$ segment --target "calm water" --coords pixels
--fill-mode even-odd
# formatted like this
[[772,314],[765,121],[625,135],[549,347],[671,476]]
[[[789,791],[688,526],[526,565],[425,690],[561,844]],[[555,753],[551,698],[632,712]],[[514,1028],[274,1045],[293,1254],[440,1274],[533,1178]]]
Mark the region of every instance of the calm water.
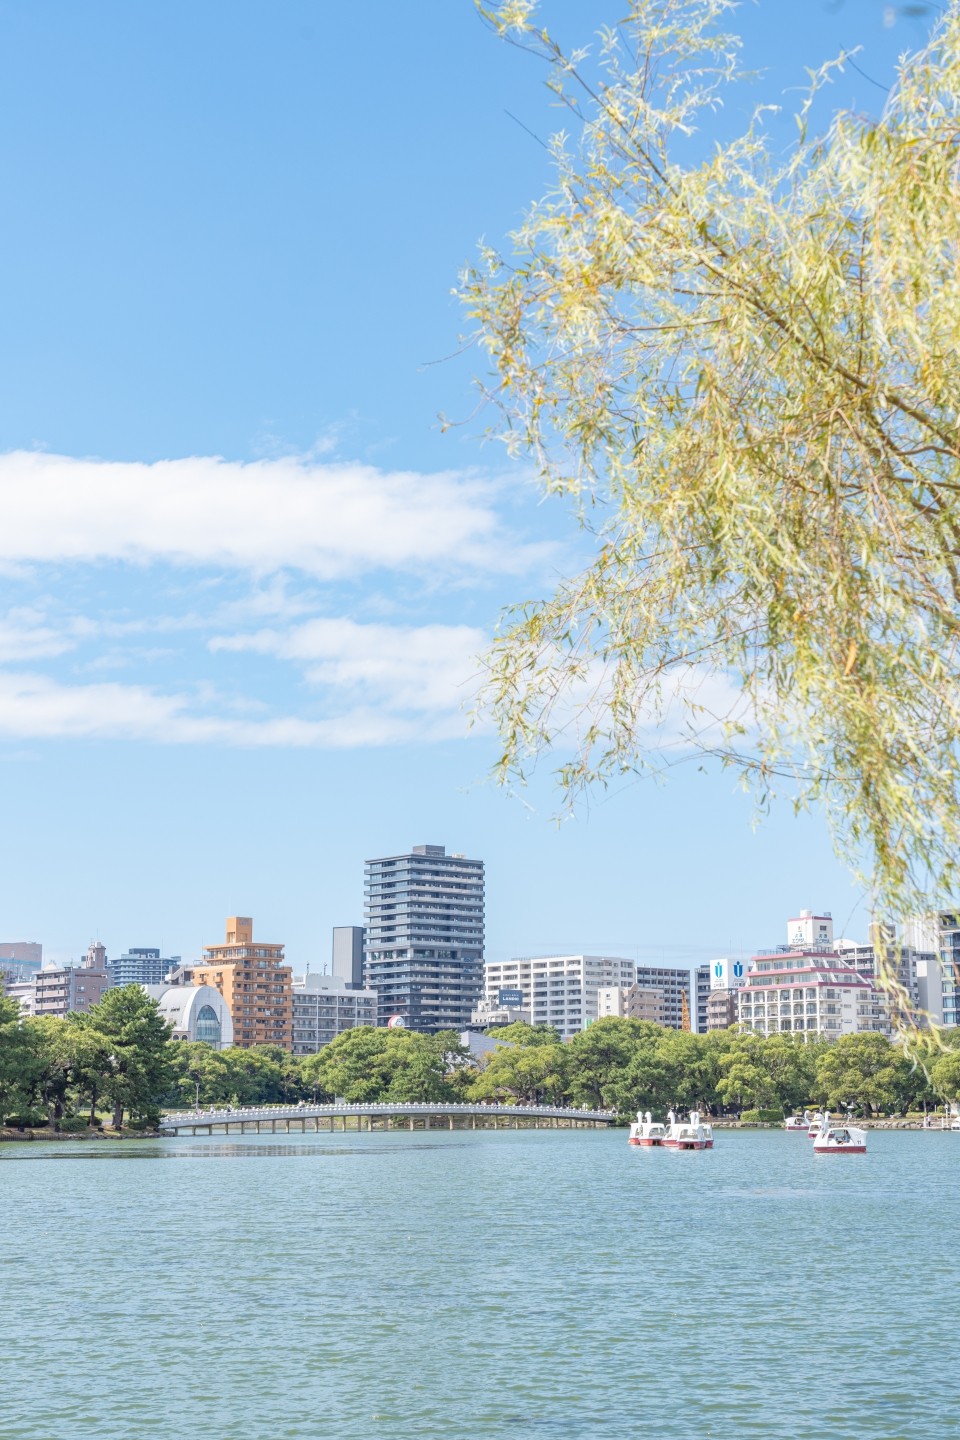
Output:
[[955,1333],[960,1297],[960,1260],[954,1238],[960,1133],[876,1133],[867,1156],[814,1159],[807,1139],[778,1132],[719,1133],[715,1151],[696,1154],[628,1150],[624,1131],[317,1137],[2,1146],[0,1161],[6,1230],[0,1256],[3,1373],[0,1430],[3,1440],[195,1440],[299,1440],[303,1437],[476,1440],[486,1437],[791,1437],[917,1440],[956,1434]]

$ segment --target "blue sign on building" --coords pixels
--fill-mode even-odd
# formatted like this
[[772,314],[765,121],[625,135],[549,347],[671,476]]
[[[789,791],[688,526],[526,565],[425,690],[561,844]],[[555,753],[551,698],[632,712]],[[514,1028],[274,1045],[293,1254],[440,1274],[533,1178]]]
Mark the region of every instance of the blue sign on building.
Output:
[[518,988],[501,988],[498,989],[498,1004],[503,1007],[512,1008],[521,1008],[523,1004],[523,991]]

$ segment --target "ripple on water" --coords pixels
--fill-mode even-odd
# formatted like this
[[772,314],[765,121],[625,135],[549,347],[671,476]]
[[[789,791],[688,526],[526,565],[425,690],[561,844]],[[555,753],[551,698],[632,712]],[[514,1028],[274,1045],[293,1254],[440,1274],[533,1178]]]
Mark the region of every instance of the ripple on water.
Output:
[[619,1131],[370,1136],[217,1142],[183,1140],[11,1146],[0,1154],[8,1221],[0,1275],[6,1365],[0,1412],[2,1440],[114,1440],[118,1437],[223,1440],[507,1440],[565,1437],[755,1440],[922,1440],[953,1433],[954,1397],[941,1337],[951,1334],[960,1266],[945,1238],[957,1173],[956,1152],[912,1133],[873,1133],[865,1160],[824,1166],[788,1135],[725,1132],[712,1152],[686,1157],[651,1153],[639,1164]]

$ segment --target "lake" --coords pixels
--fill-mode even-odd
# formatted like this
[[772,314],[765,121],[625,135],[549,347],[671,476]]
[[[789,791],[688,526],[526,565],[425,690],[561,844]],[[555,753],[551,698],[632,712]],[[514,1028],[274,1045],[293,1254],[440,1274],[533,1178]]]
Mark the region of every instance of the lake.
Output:
[[960,1269],[953,1233],[960,1133],[872,1132],[867,1156],[814,1157],[807,1137],[779,1132],[719,1132],[712,1153],[628,1149],[625,1130],[268,1137],[14,1144],[0,1146],[0,1180],[7,1219],[0,1263],[3,1369],[0,1428],[3,1440],[307,1440],[383,1440],[668,1437],[919,1440],[956,1431],[955,1335]]

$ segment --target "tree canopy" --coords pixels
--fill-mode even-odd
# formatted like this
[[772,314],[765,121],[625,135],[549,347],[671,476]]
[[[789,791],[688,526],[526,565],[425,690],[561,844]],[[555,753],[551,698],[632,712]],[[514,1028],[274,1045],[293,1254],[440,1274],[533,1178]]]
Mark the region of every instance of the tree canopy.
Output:
[[114,1000],[83,1015],[15,1021],[13,1004],[0,998],[0,1121],[76,1130],[99,1122],[104,1102],[112,1108],[114,1126],[119,1129],[126,1111],[137,1128],[154,1123],[163,1108],[264,1105],[343,1098],[349,1102],[435,1102],[496,1100],[501,1103],[537,1103],[614,1108],[626,1117],[646,1108],[664,1114],[669,1108],[720,1111],[763,1110],[777,1113],[823,1103],[896,1113],[944,1099],[960,1103],[960,1049],[945,1049],[932,1068],[934,1086],[898,1045],[878,1034],[848,1035],[833,1043],[796,1034],[761,1036],[732,1028],[699,1036],[628,1018],[605,1017],[568,1041],[521,1026],[478,1061],[473,1061],[454,1031],[432,1035],[357,1026],[311,1056],[294,1056],[273,1045],[218,1051],[203,1043],[170,1040],[155,1003],[135,986],[113,992]]
[[927,48],[905,58],[878,117],[840,113],[815,130],[832,64],[815,76],[789,153],[766,132],[762,106],[742,134],[715,143],[701,132],[739,77],[737,37],[723,31],[731,0],[630,0],[590,48],[565,54],[539,19],[533,0],[511,0],[480,12],[504,37],[538,56],[573,130],[550,141],[555,181],[502,251],[488,247],[460,290],[493,367],[483,389],[501,410],[500,432],[515,453],[533,458],[545,491],[570,499],[593,549],[585,569],[546,597],[508,611],[490,655],[484,699],[502,735],[501,778],[523,776],[541,753],[560,746],[558,778],[566,798],[621,772],[661,768],[681,757],[706,752],[735,767],[763,805],[777,789],[827,810],[839,850],[868,885],[876,912],[898,918],[956,892],[960,878],[960,439],[960,0],[947,0]]

